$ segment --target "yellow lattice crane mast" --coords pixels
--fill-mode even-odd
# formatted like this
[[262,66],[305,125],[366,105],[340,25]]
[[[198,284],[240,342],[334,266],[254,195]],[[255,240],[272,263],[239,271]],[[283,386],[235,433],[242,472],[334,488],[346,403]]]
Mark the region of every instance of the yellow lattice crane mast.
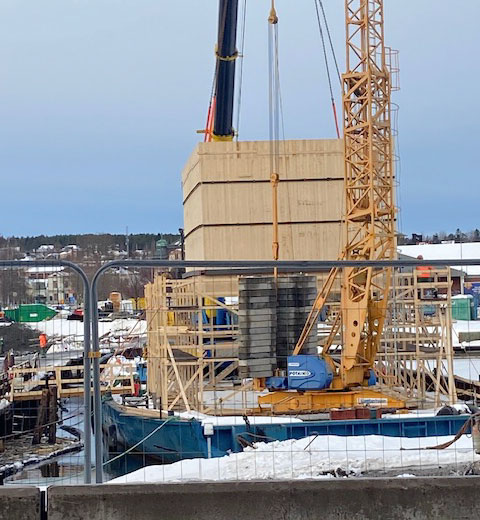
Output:
[[[346,208],[344,225],[346,238],[345,260],[392,260],[395,256],[395,220],[392,134],[390,117],[391,94],[390,73],[388,69],[384,41],[384,21],[383,0],[346,0],[347,53],[347,72],[343,76],[345,191]],[[343,273],[341,299],[341,315],[343,331],[343,352],[340,372],[343,385],[361,384],[366,376],[365,371],[372,367],[380,340],[387,307],[391,274],[389,269],[357,268],[346,268]]]
[[[396,253],[393,156],[391,117],[391,82],[384,37],[384,15],[383,0],[345,0],[347,69],[343,77],[343,100],[345,188],[344,248],[340,259],[351,261],[394,260]],[[317,298],[293,353],[289,360],[289,391],[275,391],[259,399],[259,404],[270,404],[277,411],[324,409],[333,406],[348,406],[376,401],[389,406],[403,406],[402,402],[368,387],[381,337],[387,309],[391,275],[389,268],[356,267],[344,269],[341,274],[337,268],[330,272],[322,290]],[[302,347],[311,333],[315,333],[319,315],[338,276],[341,276],[341,300],[340,309],[325,345],[321,357],[331,375],[324,387],[313,391],[311,385],[304,385],[308,390],[292,392],[290,373],[308,378],[312,372],[301,353]],[[342,337],[340,361],[331,356],[332,349],[337,348],[338,337]],[[297,367],[292,372],[290,366]]]

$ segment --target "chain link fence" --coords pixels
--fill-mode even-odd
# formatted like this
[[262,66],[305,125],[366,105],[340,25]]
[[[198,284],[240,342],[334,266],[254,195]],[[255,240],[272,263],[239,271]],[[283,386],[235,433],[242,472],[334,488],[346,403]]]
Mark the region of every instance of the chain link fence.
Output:
[[[452,440],[462,427],[469,436],[472,430],[471,415],[476,412],[479,366],[475,353],[477,325],[472,297],[461,297],[465,290],[465,272],[446,261],[428,263],[416,260],[375,264],[367,262],[360,265],[343,262],[116,262],[105,265],[92,282],[92,300],[97,300],[96,287],[106,271],[121,268],[138,277],[142,271],[148,272],[140,324],[111,359],[111,363],[132,363],[137,374],[135,395],[118,394],[97,399],[97,427],[103,429],[103,479],[118,482],[133,482],[275,478],[323,478],[339,476],[421,475],[460,474],[475,471],[476,454],[471,437],[464,435],[444,449],[431,449]],[[375,267],[374,294],[388,294],[388,302],[381,314],[381,332],[370,374],[370,386],[361,377],[362,392],[348,391],[338,386],[347,331],[340,319],[343,278],[349,268]],[[317,295],[328,282],[332,268],[339,269],[325,306],[311,317],[310,312]],[[289,359],[309,318],[315,324],[303,342],[299,358]],[[92,350],[101,350],[100,336],[96,336],[93,318]],[[280,270],[278,280],[272,275],[274,265]],[[357,312],[360,305],[351,303],[349,311]],[[471,311],[461,314],[467,300]],[[457,415],[437,416],[439,411]],[[313,384],[308,378],[315,373]]]
[[[3,366],[2,378],[4,482],[71,483],[84,482],[165,482],[195,480],[225,480],[467,474],[477,472],[478,431],[475,420],[480,389],[480,323],[477,319],[478,291],[465,266],[480,265],[480,261],[408,261],[375,263],[319,262],[231,262],[135,261],[128,260],[105,263],[89,281],[80,267],[68,262],[0,262],[1,329]],[[363,276],[369,276],[373,304],[365,327],[365,309],[359,298]],[[347,278],[359,280],[355,294],[344,295]],[[324,303],[324,287],[330,288]]]
[[91,440],[89,424],[91,416],[90,379],[90,359],[88,355],[90,343],[90,287],[88,279],[80,267],[68,261],[23,260],[19,261],[0,261],[0,330],[2,394],[1,401],[1,432],[0,477],[4,483],[68,483],[91,482]]

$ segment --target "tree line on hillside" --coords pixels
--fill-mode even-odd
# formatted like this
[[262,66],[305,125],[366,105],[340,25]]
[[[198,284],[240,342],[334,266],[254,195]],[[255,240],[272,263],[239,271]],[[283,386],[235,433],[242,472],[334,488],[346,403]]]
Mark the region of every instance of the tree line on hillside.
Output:
[[449,233],[442,231],[430,235],[426,235],[413,233],[410,237],[400,234],[398,238],[398,245],[408,245],[417,244],[421,242],[436,244],[439,244],[445,241],[462,243],[463,242],[480,242],[480,230],[477,228],[471,231],[464,232],[458,228],[454,233]]
[[[125,249],[126,239],[126,234],[104,234],[80,234],[44,235],[20,237],[4,237],[0,235],[0,248],[13,248],[18,247],[23,252],[31,252],[36,250],[43,245],[53,245],[57,251],[69,245],[75,245],[86,251],[93,251],[105,254],[109,251],[114,249],[121,250]],[[165,239],[169,245],[174,243],[179,240],[179,235],[168,233],[162,234],[145,233],[141,234],[129,234],[129,251],[142,250],[153,252],[155,249],[155,242],[160,239]]]

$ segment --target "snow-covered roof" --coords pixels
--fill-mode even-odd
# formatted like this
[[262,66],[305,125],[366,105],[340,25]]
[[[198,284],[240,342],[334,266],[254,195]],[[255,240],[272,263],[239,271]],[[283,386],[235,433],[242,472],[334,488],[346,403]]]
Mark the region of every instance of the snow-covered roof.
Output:
[[27,268],[27,273],[35,274],[46,273],[46,274],[59,272],[64,270],[64,267],[60,266],[39,266],[37,267],[33,267]]
[[[480,259],[480,242],[470,242],[468,243],[450,243],[432,244],[404,245],[398,246],[398,251],[402,254],[407,255],[416,259],[420,254],[426,260],[445,260]],[[470,266],[462,266],[460,261],[458,265],[452,266],[465,272],[467,275],[474,276],[480,275],[480,265]]]

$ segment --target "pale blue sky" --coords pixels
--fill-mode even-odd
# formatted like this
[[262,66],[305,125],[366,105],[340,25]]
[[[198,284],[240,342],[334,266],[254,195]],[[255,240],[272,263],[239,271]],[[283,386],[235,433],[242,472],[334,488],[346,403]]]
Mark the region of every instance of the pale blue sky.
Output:
[[[195,131],[204,125],[213,72],[218,0],[0,0],[0,157],[2,201],[0,235],[20,235],[92,232],[123,232],[127,224],[132,232],[175,232],[182,224],[180,172],[199,137]],[[385,0],[387,44],[400,50],[401,90],[394,98],[400,106],[400,138],[401,168],[399,198],[401,206],[400,229],[408,233],[480,228],[477,199],[479,189],[477,156],[479,111],[477,98],[480,1],[468,0]],[[279,17],[281,81],[287,138],[333,138],[334,134],[313,0],[276,0]],[[242,139],[268,139],[267,22],[269,0],[247,0],[248,11],[240,135]],[[324,0],[342,69],[344,58],[344,0]]]

